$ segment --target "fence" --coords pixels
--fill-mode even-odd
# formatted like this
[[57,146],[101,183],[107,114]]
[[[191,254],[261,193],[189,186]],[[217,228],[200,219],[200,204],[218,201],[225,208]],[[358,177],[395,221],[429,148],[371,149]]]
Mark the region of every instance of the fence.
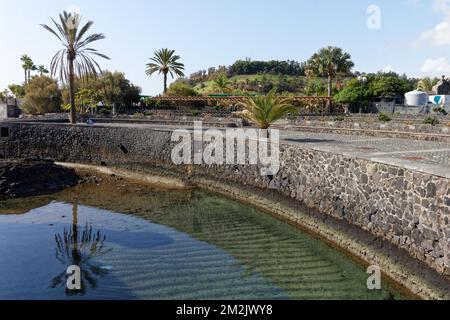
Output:
[[[218,116],[228,116],[237,111],[243,109],[239,104],[245,102],[250,98],[245,96],[235,96],[213,97],[207,96],[185,97],[169,97],[157,97],[150,99],[150,108],[156,111],[171,111],[177,114],[212,114]],[[344,109],[341,105],[332,104],[332,99],[329,97],[314,97],[296,96],[294,97],[282,97],[290,100],[293,105],[298,109],[299,114],[318,115],[343,113]]]

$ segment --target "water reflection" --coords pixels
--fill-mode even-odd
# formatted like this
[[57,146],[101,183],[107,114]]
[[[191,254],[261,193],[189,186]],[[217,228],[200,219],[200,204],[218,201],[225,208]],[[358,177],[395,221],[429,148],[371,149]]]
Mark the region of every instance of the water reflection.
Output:
[[67,268],[74,265],[80,267],[81,271],[81,290],[69,290],[66,285],[67,278],[66,269],[58,275],[52,279],[50,287],[55,289],[64,286],[66,295],[68,296],[79,295],[86,295],[87,285],[94,289],[98,287],[98,278],[106,276],[109,272],[107,268],[95,264],[92,260],[108,253],[112,250],[107,248],[105,244],[106,240],[106,236],[102,234],[99,230],[95,231],[87,222],[85,226],[80,228],[78,224],[78,200],[75,198],[72,208],[72,224],[70,229],[64,228],[63,234],[55,234],[55,240],[56,244],[55,255],[56,259],[62,263]]

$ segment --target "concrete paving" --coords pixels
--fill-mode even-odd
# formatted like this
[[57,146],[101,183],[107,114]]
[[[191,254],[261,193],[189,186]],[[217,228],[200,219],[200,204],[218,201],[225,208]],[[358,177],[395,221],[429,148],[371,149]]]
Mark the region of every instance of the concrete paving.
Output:
[[[330,133],[318,133],[284,130],[280,130],[281,143],[301,145],[302,147],[324,152],[331,152],[341,154],[350,157],[363,158],[371,161],[393,165],[416,171],[430,173],[438,176],[450,178],[450,143],[446,142],[434,142],[418,140],[412,140],[396,138],[381,138],[357,135],[349,135]],[[144,128],[151,128],[159,130],[192,129],[192,126],[174,125],[141,124],[135,123],[131,124],[123,123],[101,123],[93,126],[121,127]],[[217,128],[216,129],[222,130],[225,128]]]
[[400,166],[422,172],[433,173],[433,174],[450,178],[450,143],[440,142],[432,142],[417,140],[410,140],[395,138],[378,138],[365,136],[313,133],[293,131],[281,131],[280,135],[283,142],[291,144],[298,144],[308,148],[321,151],[337,153],[352,157],[364,158],[373,161]]

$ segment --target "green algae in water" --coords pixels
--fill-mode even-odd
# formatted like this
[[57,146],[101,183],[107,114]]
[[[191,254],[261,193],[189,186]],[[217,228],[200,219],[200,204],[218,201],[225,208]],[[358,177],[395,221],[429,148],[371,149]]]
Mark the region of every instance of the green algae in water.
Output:
[[[98,186],[89,184],[75,187],[52,196],[0,202],[0,212],[7,213],[0,216],[0,256],[9,258],[0,260],[0,299],[401,299],[401,295],[383,283],[383,290],[371,291],[365,286],[368,276],[363,268],[335,250],[295,228],[248,206],[198,190],[165,190],[130,184],[103,183]],[[83,271],[83,290],[74,294],[65,289],[65,269],[72,264],[80,264]],[[78,251],[74,254],[74,242]]]

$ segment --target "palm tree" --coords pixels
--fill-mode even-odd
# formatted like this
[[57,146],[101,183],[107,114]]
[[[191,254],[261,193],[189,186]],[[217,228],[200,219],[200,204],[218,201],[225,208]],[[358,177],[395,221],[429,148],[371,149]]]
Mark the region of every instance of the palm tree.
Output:
[[37,68],[38,73],[39,71],[40,76],[43,76],[44,74],[48,74],[49,72],[44,65],[39,65]]
[[27,55],[22,55],[21,57],[22,65],[23,70],[24,68],[25,80],[25,84],[27,84],[30,80],[30,70],[35,70],[35,66],[31,58]]
[[432,92],[433,90],[433,80],[427,77],[428,78],[424,78],[418,81],[417,85],[417,89],[426,92]]
[[46,25],[40,25],[53,34],[62,42],[63,48],[56,53],[51,62],[50,68],[52,77],[59,73],[60,80],[68,84],[70,100],[70,123],[76,123],[76,115],[75,96],[74,79],[77,75],[80,79],[85,80],[91,77],[96,77],[98,73],[101,73],[101,68],[91,55],[95,55],[108,60],[110,58],[87,45],[106,38],[103,34],[93,34],[85,36],[94,23],[89,20],[85,25],[81,27],[81,16],[77,13],[69,13],[65,12],[59,15],[60,23],[52,19],[56,28],[55,30]]
[[341,74],[348,74],[354,66],[354,64],[351,60],[351,56],[340,48],[336,47],[328,46],[330,47],[323,48],[318,52],[313,55],[307,63],[307,68],[309,73],[318,76],[323,76],[328,78],[328,96],[332,98],[332,82],[336,75]]
[[66,291],[66,295],[70,296],[75,295],[82,295],[86,294],[87,288],[85,281],[87,281],[92,288],[96,288],[98,284],[96,277],[102,277],[107,275],[109,271],[96,265],[94,259],[107,254],[113,249],[106,248],[106,236],[99,231],[94,231],[92,227],[86,223],[85,227],[81,228],[78,224],[78,200],[75,200],[72,207],[72,224],[70,229],[64,228],[63,234],[55,234],[56,247],[55,254],[56,259],[61,262],[63,266],[75,265],[81,268],[81,290],[69,291],[66,286],[65,276],[67,271],[65,270],[52,279],[50,287],[53,288],[64,286]]
[[244,119],[248,120],[257,124],[260,129],[267,129],[276,121],[280,119],[284,116],[290,113],[294,114],[297,113],[297,109],[290,103],[290,99],[276,97],[275,90],[271,90],[267,96],[261,96],[249,97],[247,101],[239,104],[245,109],[242,111],[234,113]]
[[217,93],[227,93],[231,91],[230,87],[230,82],[228,78],[227,78],[225,74],[220,74],[214,81],[213,87],[219,92]]
[[164,48],[154,52],[154,57],[150,58],[152,62],[147,64],[146,75],[150,76],[157,72],[164,75],[164,93],[168,92],[167,91],[167,74],[170,74],[172,78],[174,78],[174,74],[180,77],[184,77],[184,64],[178,61],[181,59],[180,56],[176,55],[174,50]]

